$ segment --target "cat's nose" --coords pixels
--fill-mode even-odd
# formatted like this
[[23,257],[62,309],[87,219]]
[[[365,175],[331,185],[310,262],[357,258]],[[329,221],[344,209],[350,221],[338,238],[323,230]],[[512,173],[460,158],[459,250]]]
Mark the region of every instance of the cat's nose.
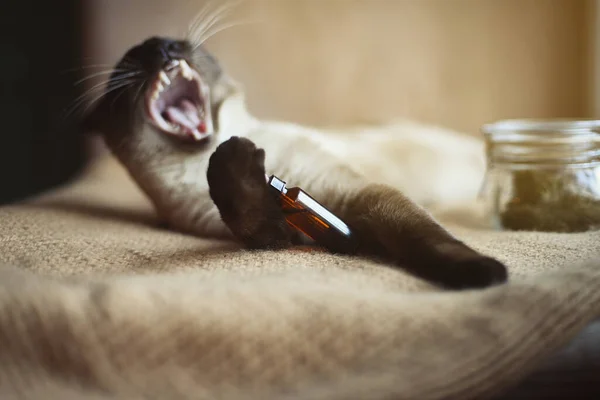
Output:
[[172,40],[165,40],[160,43],[159,48],[159,52],[163,62],[165,64],[175,59],[182,57],[182,48],[179,42]]
[[153,37],[148,39],[144,42],[142,47],[146,49],[160,57],[161,61],[165,63],[175,58],[180,57],[183,49],[179,41],[166,38],[157,37]]

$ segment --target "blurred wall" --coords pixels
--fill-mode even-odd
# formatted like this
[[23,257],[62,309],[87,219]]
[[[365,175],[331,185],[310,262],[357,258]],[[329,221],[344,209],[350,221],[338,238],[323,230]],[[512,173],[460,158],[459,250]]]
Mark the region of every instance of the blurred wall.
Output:
[[[586,117],[592,112],[592,97],[590,40],[592,1],[577,0],[248,0],[227,21],[249,18],[260,19],[260,23],[240,26],[221,32],[206,43],[222,61],[227,70],[246,87],[250,109],[259,116],[319,125],[388,120],[398,117],[408,117],[476,134],[481,124],[501,118],[526,117]],[[130,46],[152,34],[181,34],[206,2],[201,0],[89,0],[88,5],[88,44],[85,50],[90,63],[112,63]]]

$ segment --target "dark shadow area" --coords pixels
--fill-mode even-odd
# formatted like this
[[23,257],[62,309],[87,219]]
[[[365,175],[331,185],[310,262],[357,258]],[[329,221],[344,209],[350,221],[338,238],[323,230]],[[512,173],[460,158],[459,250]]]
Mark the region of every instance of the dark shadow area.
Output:
[[0,63],[0,119],[2,123],[2,134],[0,138],[0,204],[5,204],[29,197],[68,180],[81,169],[85,162],[85,153],[78,119],[66,117],[65,111],[82,92],[82,85],[74,85],[83,76],[80,66],[84,34],[82,13],[85,2],[74,0],[36,2],[13,0],[2,0],[0,4],[0,44],[3,51],[3,57]]
[[569,399],[600,399],[600,319],[585,328],[568,344],[553,356],[541,364],[539,368],[524,380],[494,400],[546,399],[550,400]]

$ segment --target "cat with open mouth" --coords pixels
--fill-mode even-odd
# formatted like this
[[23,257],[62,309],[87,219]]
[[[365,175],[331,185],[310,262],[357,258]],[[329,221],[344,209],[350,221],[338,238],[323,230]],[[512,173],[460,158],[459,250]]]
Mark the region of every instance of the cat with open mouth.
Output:
[[[275,174],[304,189],[350,226],[358,241],[352,253],[381,258],[419,277],[447,289],[481,288],[503,283],[508,279],[507,269],[501,262],[469,247],[440,225],[418,201],[410,196],[411,172],[403,156],[408,138],[386,133],[367,135],[353,134],[343,135],[290,123],[260,120],[247,111],[243,88],[227,74],[216,59],[202,44],[189,39],[152,37],[130,48],[115,67],[102,98],[85,118],[86,129],[100,133],[109,148],[152,202],[159,216],[170,228],[200,236],[235,239],[252,249],[282,249],[298,243],[299,237],[287,223],[265,180],[265,174]],[[458,189],[466,180],[458,173],[441,169],[440,178],[432,173],[431,187],[455,175]],[[438,162],[446,157],[462,158],[461,154],[442,155],[444,144],[440,142],[440,150],[428,148],[428,156]],[[384,183],[369,172],[379,165],[395,174]],[[459,150],[461,141],[449,144]]]

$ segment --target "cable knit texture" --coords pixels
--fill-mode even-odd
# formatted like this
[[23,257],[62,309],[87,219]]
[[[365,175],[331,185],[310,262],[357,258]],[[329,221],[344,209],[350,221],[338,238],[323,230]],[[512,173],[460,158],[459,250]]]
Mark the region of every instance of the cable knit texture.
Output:
[[436,212],[449,229],[470,245],[507,263],[511,273],[511,283],[482,291],[443,292],[396,269],[364,259],[332,255],[305,248],[277,252],[241,250],[233,244],[188,236],[160,228],[150,205],[112,158],[98,162],[74,183],[33,200],[0,208],[0,399],[291,399],[472,399],[499,396],[550,362],[578,333],[600,315],[600,233],[561,234],[493,232],[480,225],[476,207]]

